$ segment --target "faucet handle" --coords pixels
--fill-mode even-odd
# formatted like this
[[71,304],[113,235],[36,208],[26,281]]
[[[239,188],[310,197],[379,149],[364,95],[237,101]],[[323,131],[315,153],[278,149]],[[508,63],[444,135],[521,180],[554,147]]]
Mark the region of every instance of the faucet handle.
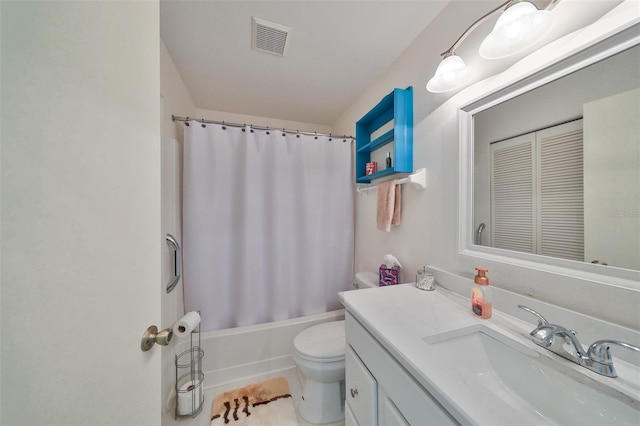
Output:
[[613,360],[610,353],[610,345],[615,344],[636,351],[640,351],[640,347],[624,342],[613,340],[599,340],[590,345],[587,351],[587,359],[588,363],[587,367],[593,371],[606,376],[616,378],[617,374],[613,365]]
[[534,310],[526,306],[522,305],[517,305],[518,307],[519,308],[524,310],[538,317],[538,327],[543,327],[541,326],[549,325],[549,322],[540,314]]
[[610,353],[610,345],[614,344],[633,350],[640,352],[640,347],[624,342],[613,340],[599,340],[590,345],[588,349],[587,354],[591,360],[597,362],[601,364],[611,365],[613,364],[613,360]]

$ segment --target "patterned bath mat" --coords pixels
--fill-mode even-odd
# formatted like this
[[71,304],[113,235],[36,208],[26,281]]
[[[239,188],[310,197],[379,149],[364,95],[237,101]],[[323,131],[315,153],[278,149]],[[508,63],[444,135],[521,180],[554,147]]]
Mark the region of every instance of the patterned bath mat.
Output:
[[211,415],[211,426],[220,426],[224,425],[235,426],[298,425],[290,390],[285,378],[279,377],[270,380],[245,386],[241,388],[228,391],[218,395],[214,398]]

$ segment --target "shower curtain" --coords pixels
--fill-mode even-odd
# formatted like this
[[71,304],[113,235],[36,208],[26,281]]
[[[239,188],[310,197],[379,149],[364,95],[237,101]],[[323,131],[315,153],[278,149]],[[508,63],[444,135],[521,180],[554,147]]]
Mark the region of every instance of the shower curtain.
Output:
[[240,128],[192,121],[185,128],[183,186],[183,269],[185,310],[201,310],[201,332],[261,323],[303,316],[341,308],[336,293],[350,288],[353,276],[354,214],[352,159],[352,141],[328,137],[286,133],[274,130],[256,130],[249,127]]

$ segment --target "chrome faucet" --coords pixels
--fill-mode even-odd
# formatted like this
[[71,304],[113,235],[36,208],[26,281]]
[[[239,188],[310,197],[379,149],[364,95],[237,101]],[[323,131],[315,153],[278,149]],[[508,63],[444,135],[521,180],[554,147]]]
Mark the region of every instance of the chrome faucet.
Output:
[[482,245],[482,233],[485,227],[485,223],[482,223],[478,226],[475,238],[475,244],[478,245]]
[[590,345],[586,352],[583,350],[582,346],[576,336],[577,333],[573,330],[569,330],[559,325],[549,323],[544,317],[534,310],[523,305],[518,305],[518,307],[538,317],[538,325],[530,334],[534,343],[590,370],[608,377],[617,377],[613,364],[613,360],[611,356],[609,348],[613,344],[621,346],[631,350],[640,351],[640,347],[627,343],[614,340],[599,340]]

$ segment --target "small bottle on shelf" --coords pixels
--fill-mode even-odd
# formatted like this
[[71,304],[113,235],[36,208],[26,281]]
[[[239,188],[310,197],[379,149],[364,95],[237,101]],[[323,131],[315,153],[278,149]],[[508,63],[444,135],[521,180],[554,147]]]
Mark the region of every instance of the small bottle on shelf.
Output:
[[392,160],[390,154],[390,152],[387,152],[386,162],[386,166],[387,168],[391,168],[392,166]]

